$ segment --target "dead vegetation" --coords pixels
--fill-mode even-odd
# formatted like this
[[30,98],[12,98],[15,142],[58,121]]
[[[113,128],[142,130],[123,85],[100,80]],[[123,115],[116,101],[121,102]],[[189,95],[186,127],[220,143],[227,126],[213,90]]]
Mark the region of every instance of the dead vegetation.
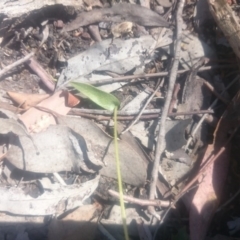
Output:
[[113,112],[102,109],[70,86],[71,81],[91,84],[106,92],[112,92],[121,102],[118,117],[119,150],[129,239],[185,239],[198,240],[207,238],[228,239],[239,236],[239,143],[239,31],[238,2],[221,0],[186,0],[172,1],[168,0],[119,2],[102,0],[64,1],[4,1],[0,2],[1,69],[0,74],[0,146],[1,152],[0,197],[0,239],[51,239],[124,239],[119,201],[113,133]]

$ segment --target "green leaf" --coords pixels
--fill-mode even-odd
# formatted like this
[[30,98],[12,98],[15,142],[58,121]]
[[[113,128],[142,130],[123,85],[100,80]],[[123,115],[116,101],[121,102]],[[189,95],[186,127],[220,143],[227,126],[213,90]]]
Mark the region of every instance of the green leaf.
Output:
[[109,93],[107,93],[99,89],[88,84],[75,82],[71,82],[70,84],[77,90],[83,94],[95,103],[103,108],[107,110],[112,111],[120,106],[120,102],[119,101],[116,97]]

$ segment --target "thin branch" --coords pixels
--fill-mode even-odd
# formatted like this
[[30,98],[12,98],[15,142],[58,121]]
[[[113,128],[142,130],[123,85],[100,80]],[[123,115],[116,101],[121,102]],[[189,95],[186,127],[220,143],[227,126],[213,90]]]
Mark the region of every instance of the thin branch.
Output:
[[0,72],[0,77],[1,77],[9,71],[14,68],[20,65],[21,64],[25,63],[27,61],[32,57],[33,57],[35,53],[33,52],[30,53],[24,57],[7,66],[3,68]]
[[54,176],[62,186],[67,186],[67,185],[63,179],[59,174],[60,173],[54,172],[53,174]]
[[53,92],[55,88],[55,84],[53,83],[53,79],[51,75],[47,73],[41,65],[33,58],[29,61],[29,63],[28,64],[31,69],[39,76],[41,80],[48,89]]
[[161,82],[160,80],[157,85],[155,90],[150,96],[140,111],[133,122],[131,122],[129,126],[123,131],[120,133],[123,134],[131,129],[132,126],[139,120],[143,113],[146,108],[156,94],[159,89]]
[[[81,109],[72,109],[68,114],[68,115],[81,116],[88,118],[94,119],[99,121],[108,120],[112,119],[112,114],[110,111],[106,113],[102,114],[102,110]],[[215,112],[212,110],[202,110],[198,111],[186,112],[181,112],[171,113],[167,115],[170,117],[181,115],[187,115],[204,114],[209,113],[207,114],[212,114]],[[19,108],[4,102],[0,102],[0,108],[11,111],[15,113],[20,113],[26,111],[23,109],[19,109]],[[147,119],[158,118],[159,116],[160,110],[151,109],[154,110],[152,114],[150,110],[145,110],[140,118],[143,119]],[[125,115],[124,112],[120,112],[119,117],[118,115],[118,120],[133,120],[137,114],[137,113],[130,115],[128,111]],[[103,116],[104,114],[108,116]]]
[[[101,115],[112,116],[113,113],[111,111],[94,109],[79,109],[75,108],[77,109],[71,109],[68,114],[71,115],[77,115],[81,116],[81,114],[90,114]],[[181,115],[192,115],[197,114],[214,113],[213,110],[201,110],[197,111],[183,112],[169,113],[168,115],[169,117]],[[131,116],[138,115],[139,113],[139,111],[132,110],[130,111],[118,111],[118,116]],[[157,114],[161,113],[161,110],[159,109],[146,109],[148,110],[144,110],[143,113],[145,115]]]
[[[112,116],[108,116],[98,115],[89,114],[78,112],[80,113],[75,114],[71,114],[69,115],[76,116],[81,116],[89,119],[93,119],[97,121],[107,121],[113,119]],[[159,114],[149,114],[145,115],[141,115],[140,118],[142,120],[146,120],[155,119],[159,117]],[[118,116],[118,121],[126,121],[133,120],[135,119],[135,115],[131,115],[129,116]]]
[[[168,72],[160,72],[156,73],[151,73],[147,74],[143,73],[144,74],[138,74],[125,76],[103,79],[92,81],[91,82],[92,85],[97,85],[113,83],[118,82],[130,81],[134,79],[141,78],[149,78],[162,77],[169,76],[170,73]],[[226,65],[218,66],[220,65],[203,67],[199,69],[199,72],[208,71],[214,69],[222,68],[220,69],[227,68],[232,68],[237,66],[235,65],[231,64],[233,65]],[[177,74],[182,74],[192,70],[190,69],[185,69],[183,70],[179,70],[178,69]]]
[[[142,206],[149,206],[162,207],[166,207],[166,208],[170,206],[170,201],[155,199],[157,200],[152,200],[140,199],[129,196],[125,196],[124,194],[123,198],[125,201],[136,204]],[[111,190],[108,190],[109,194],[117,198],[119,198],[119,193],[115,191]]]
[[204,79],[202,77],[203,82],[208,89],[219,99],[224,103],[227,104],[229,104],[229,100],[228,102],[222,95],[221,97],[221,94],[217,92],[217,91],[214,87],[214,86]]
[[[169,82],[167,94],[161,118],[159,122],[159,131],[157,143],[155,156],[152,173],[152,181],[150,187],[149,195],[149,199],[154,199],[158,177],[159,167],[159,163],[166,144],[165,141],[165,124],[172,96],[175,83],[177,76],[177,72],[179,64],[180,54],[181,50],[182,32],[182,26],[183,22],[182,17],[182,13],[185,1],[186,0],[180,0],[178,4],[178,7],[176,19],[176,37],[175,54],[173,64],[170,73],[169,78]],[[148,208],[149,212],[155,216],[157,216],[154,207],[150,206]],[[160,218],[159,216],[158,219]]]
[[[90,114],[79,111],[73,111],[69,110],[71,111],[67,114],[69,115],[78,116],[82,116],[87,118],[94,119],[98,121],[104,121],[112,119],[111,113],[107,116]],[[191,115],[208,114],[212,114],[215,112],[212,110],[201,110],[197,111],[183,112],[170,113],[169,112],[168,117],[172,117],[184,115]],[[141,115],[139,119],[152,119],[159,118],[159,113],[154,113],[152,114],[143,112]],[[122,115],[118,116],[118,120],[123,121],[135,120],[135,114],[131,115]],[[0,106],[1,108],[1,104],[0,102]]]
[[[106,110],[90,109],[79,109],[75,108],[77,109],[71,109],[71,112],[70,110],[69,114],[74,115],[78,115],[82,113],[89,114],[103,115],[112,116],[114,112]],[[137,115],[139,112],[139,110],[128,110],[126,111],[118,111],[118,116],[128,116]],[[144,110],[143,114],[159,114],[161,112],[160,109],[146,109],[148,110]]]

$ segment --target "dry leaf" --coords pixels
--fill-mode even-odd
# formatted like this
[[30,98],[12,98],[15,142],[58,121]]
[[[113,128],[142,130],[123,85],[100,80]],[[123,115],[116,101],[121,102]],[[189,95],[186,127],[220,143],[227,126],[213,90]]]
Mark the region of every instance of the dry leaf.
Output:
[[1,212],[7,212],[16,215],[22,215],[26,216],[26,212],[28,216],[49,215],[53,215],[58,216],[64,213],[77,208],[77,207],[82,206],[86,199],[90,197],[97,187],[99,183],[99,176],[93,179],[83,183],[80,185],[74,184],[70,186],[63,186],[57,183],[51,184],[48,186],[50,187],[49,191],[45,191],[40,195],[36,199],[28,194],[26,194],[25,189],[21,188],[11,187],[0,187],[1,201],[0,208]]
[[[52,114],[35,108],[31,108],[19,117],[20,119],[25,125],[29,132],[33,131],[34,129],[34,132],[39,132],[45,129],[51,124],[56,124],[56,120]],[[66,106],[66,98],[62,91],[59,91],[55,93],[55,94],[41,102],[38,106],[43,107],[44,107],[62,115],[66,115],[70,110],[70,108]]]
[[12,100],[19,106],[24,109],[28,109],[29,107],[37,105],[39,103],[50,96],[49,94],[29,94],[23,93],[11,92],[7,92],[7,93],[11,99]]
[[67,95],[66,96],[66,105],[69,107],[73,107],[79,104],[80,103],[80,99],[76,97],[68,91],[66,90],[64,90],[63,94]]
[[116,22],[114,23],[120,22],[124,19],[128,21],[136,23],[142,26],[154,26],[169,27],[169,23],[162,17],[158,14],[148,8],[142,7],[136,4],[120,3],[115,5],[111,8],[95,9],[89,12],[83,12],[79,14],[77,18],[70,23],[64,26],[62,30],[63,32],[67,31],[71,31],[79,28],[80,27],[85,26],[99,22],[103,21],[112,22]]
[[[57,83],[57,88],[58,88],[69,81],[75,80],[73,82],[90,83],[96,79],[96,74],[93,74],[93,71],[101,72],[106,71],[110,71],[119,74],[124,74],[134,69],[134,73],[143,73],[143,65],[150,61],[154,57],[150,54],[156,45],[156,42],[151,36],[147,35],[138,38],[125,40],[119,38],[113,39],[107,39],[101,42],[96,43],[85,51],[67,60],[68,65],[69,66],[62,71]],[[101,86],[101,90],[110,92],[122,87],[123,83],[112,83]],[[102,75],[101,76],[106,78],[106,76]],[[98,80],[100,74],[98,74]]]

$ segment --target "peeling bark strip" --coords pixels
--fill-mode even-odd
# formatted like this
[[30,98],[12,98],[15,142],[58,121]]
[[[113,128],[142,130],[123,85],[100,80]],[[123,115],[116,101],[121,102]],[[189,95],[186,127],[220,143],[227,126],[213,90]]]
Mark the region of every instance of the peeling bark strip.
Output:
[[236,55],[240,58],[240,26],[237,19],[234,15],[234,13],[231,8],[228,4],[226,0],[208,0],[210,10],[218,26],[223,32],[229,42],[229,43],[233,49]]
[[63,28],[62,32],[71,31],[83,26],[89,25],[97,22],[104,21],[119,22],[128,21],[136,23],[143,26],[156,26],[169,27],[169,23],[162,17],[158,14],[147,8],[138,5],[125,3],[124,3],[114,5],[112,8],[106,8],[95,10],[88,12],[83,12],[73,21],[69,24]]

